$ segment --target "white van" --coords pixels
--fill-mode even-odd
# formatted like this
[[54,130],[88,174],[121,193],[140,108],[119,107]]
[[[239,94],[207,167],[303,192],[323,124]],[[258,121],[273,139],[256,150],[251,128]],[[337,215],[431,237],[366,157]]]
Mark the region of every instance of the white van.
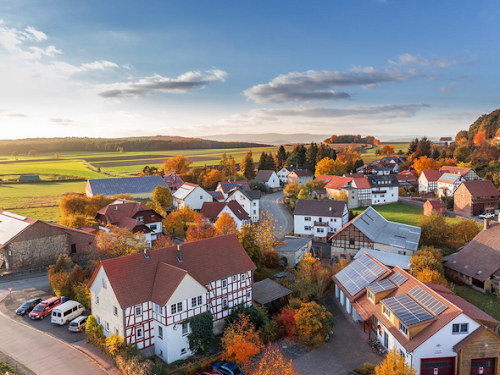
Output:
[[84,313],[85,309],[79,302],[73,301],[68,301],[56,307],[52,310],[51,319],[51,323],[63,325]]

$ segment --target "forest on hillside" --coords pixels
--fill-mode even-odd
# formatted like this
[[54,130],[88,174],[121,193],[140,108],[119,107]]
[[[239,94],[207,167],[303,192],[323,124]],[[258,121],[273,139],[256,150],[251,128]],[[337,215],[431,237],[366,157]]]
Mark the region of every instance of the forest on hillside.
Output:
[[[498,135],[499,135],[500,121],[500,109],[497,110],[479,117],[469,128],[467,133],[468,139],[472,141],[475,135],[480,132],[484,131],[485,133],[486,139],[490,139]],[[464,135],[459,132],[460,138]]]
[[344,143],[370,144],[373,144],[375,141],[375,137],[371,136],[362,137],[361,135],[332,135],[332,136],[324,140],[324,142],[329,144]]

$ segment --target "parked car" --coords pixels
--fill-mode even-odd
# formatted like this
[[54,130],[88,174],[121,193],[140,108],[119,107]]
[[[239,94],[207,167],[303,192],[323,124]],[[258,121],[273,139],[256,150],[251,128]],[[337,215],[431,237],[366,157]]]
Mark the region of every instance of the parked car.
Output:
[[61,304],[61,299],[57,297],[53,297],[41,302],[37,305],[35,307],[28,316],[32,319],[38,319],[43,320],[44,318],[45,317],[50,315],[54,307],[55,307]]
[[223,375],[243,375],[242,371],[241,371],[237,365],[231,362],[218,362],[212,365],[212,369],[216,370]]
[[64,325],[84,313],[85,309],[79,302],[73,301],[70,300],[54,308],[52,312],[51,322],[60,325]]
[[210,370],[205,370],[196,372],[195,375],[222,375],[222,373],[218,371],[213,369],[208,369]]
[[68,330],[74,332],[81,332],[85,328],[87,321],[88,317],[83,315],[76,318],[71,321],[68,327]]
[[32,311],[34,307],[42,301],[42,299],[40,298],[36,298],[29,300],[24,303],[16,310],[16,314],[20,315],[24,315]]
[[479,215],[479,218],[486,219],[494,218],[496,216],[492,213],[484,213]]

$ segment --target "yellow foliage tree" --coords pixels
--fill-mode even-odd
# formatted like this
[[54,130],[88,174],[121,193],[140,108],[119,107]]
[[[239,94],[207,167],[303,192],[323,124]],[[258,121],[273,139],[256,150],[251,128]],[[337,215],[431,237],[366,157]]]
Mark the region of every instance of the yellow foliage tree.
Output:
[[215,228],[217,235],[224,235],[233,233],[236,234],[238,233],[238,230],[236,222],[234,220],[228,213],[224,212],[220,216],[215,223]]
[[302,185],[301,185],[297,183],[291,183],[286,186],[283,191],[285,195],[289,196],[289,197],[293,196],[297,196],[302,188]]
[[198,215],[198,211],[192,210],[187,206],[181,209],[172,212],[163,220],[163,224],[167,231],[174,235],[179,235],[183,233],[185,227],[188,225],[186,224],[195,222]]
[[189,170],[189,166],[193,163],[189,159],[184,156],[180,155],[179,155],[164,161],[164,172],[165,174],[169,172],[175,172],[179,175],[181,175],[186,174]]
[[223,356],[224,359],[236,362],[240,364],[245,364],[254,356],[259,353],[264,346],[258,332],[256,332],[254,327],[250,320],[248,315],[244,314],[239,314],[235,323],[229,325],[225,330],[222,338]]
[[419,157],[416,161],[415,159],[412,166],[416,171],[419,176],[422,172],[422,171],[431,170],[439,170],[440,166],[439,162],[426,156],[421,156],[423,157]]
[[319,161],[316,166],[315,177],[322,175],[337,175],[341,176],[342,174],[346,173],[347,169],[347,165],[338,158],[336,160],[326,157]]
[[143,251],[144,248],[148,246],[144,234],[140,233],[135,233],[127,229],[123,229],[115,226],[108,226],[109,232],[103,231],[99,231],[96,237],[96,242],[101,254],[106,258],[112,258],[137,253]]
[[392,348],[384,360],[376,366],[375,371],[375,375],[416,375],[417,373],[415,369],[411,366],[406,363],[405,358],[398,353],[396,348]]
[[279,242],[277,235],[277,220],[266,212],[262,211],[260,214],[260,219],[255,227],[256,241],[261,251],[272,250]]
[[249,368],[245,368],[244,372],[250,375],[300,375],[300,373],[296,371],[291,359],[287,359],[276,345],[272,345],[267,347],[257,363]]
[[107,349],[109,353],[113,356],[117,354],[124,346],[124,339],[120,336],[115,333],[113,333],[108,337],[106,338],[105,343]]
[[425,283],[431,283],[446,286],[448,284],[444,275],[440,272],[434,269],[431,269],[427,267],[425,267],[416,275],[417,279]]
[[296,313],[294,319],[297,333],[304,339],[310,341],[316,339],[321,339],[330,330],[333,323],[333,317],[324,306],[319,305],[315,302],[303,303],[301,307]]

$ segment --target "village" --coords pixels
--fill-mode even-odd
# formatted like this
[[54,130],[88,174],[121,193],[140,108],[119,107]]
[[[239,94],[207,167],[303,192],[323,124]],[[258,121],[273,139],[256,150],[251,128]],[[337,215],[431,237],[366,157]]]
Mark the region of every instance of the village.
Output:
[[476,153],[498,152],[496,141],[479,132],[470,139],[460,131],[456,138],[444,137],[437,141],[414,139],[405,153],[370,138],[369,145],[379,158],[365,165],[362,150],[355,142],[337,149],[313,143],[262,155],[256,164],[249,151],[238,167],[231,156],[222,155],[219,167],[191,167],[188,158],[179,155],[165,161],[163,170],[145,168],[138,177],[88,179],[84,194],[68,194],[60,200],[61,220],[57,223],[0,210],[0,323],[14,344],[20,374],[36,373],[52,359],[22,350],[36,340],[42,353],[57,344],[81,373],[138,374],[271,374],[275,373],[300,374],[378,374],[393,361],[408,371],[400,374],[497,374],[500,369],[499,305],[500,289],[500,197],[497,175],[453,155],[462,147]]

